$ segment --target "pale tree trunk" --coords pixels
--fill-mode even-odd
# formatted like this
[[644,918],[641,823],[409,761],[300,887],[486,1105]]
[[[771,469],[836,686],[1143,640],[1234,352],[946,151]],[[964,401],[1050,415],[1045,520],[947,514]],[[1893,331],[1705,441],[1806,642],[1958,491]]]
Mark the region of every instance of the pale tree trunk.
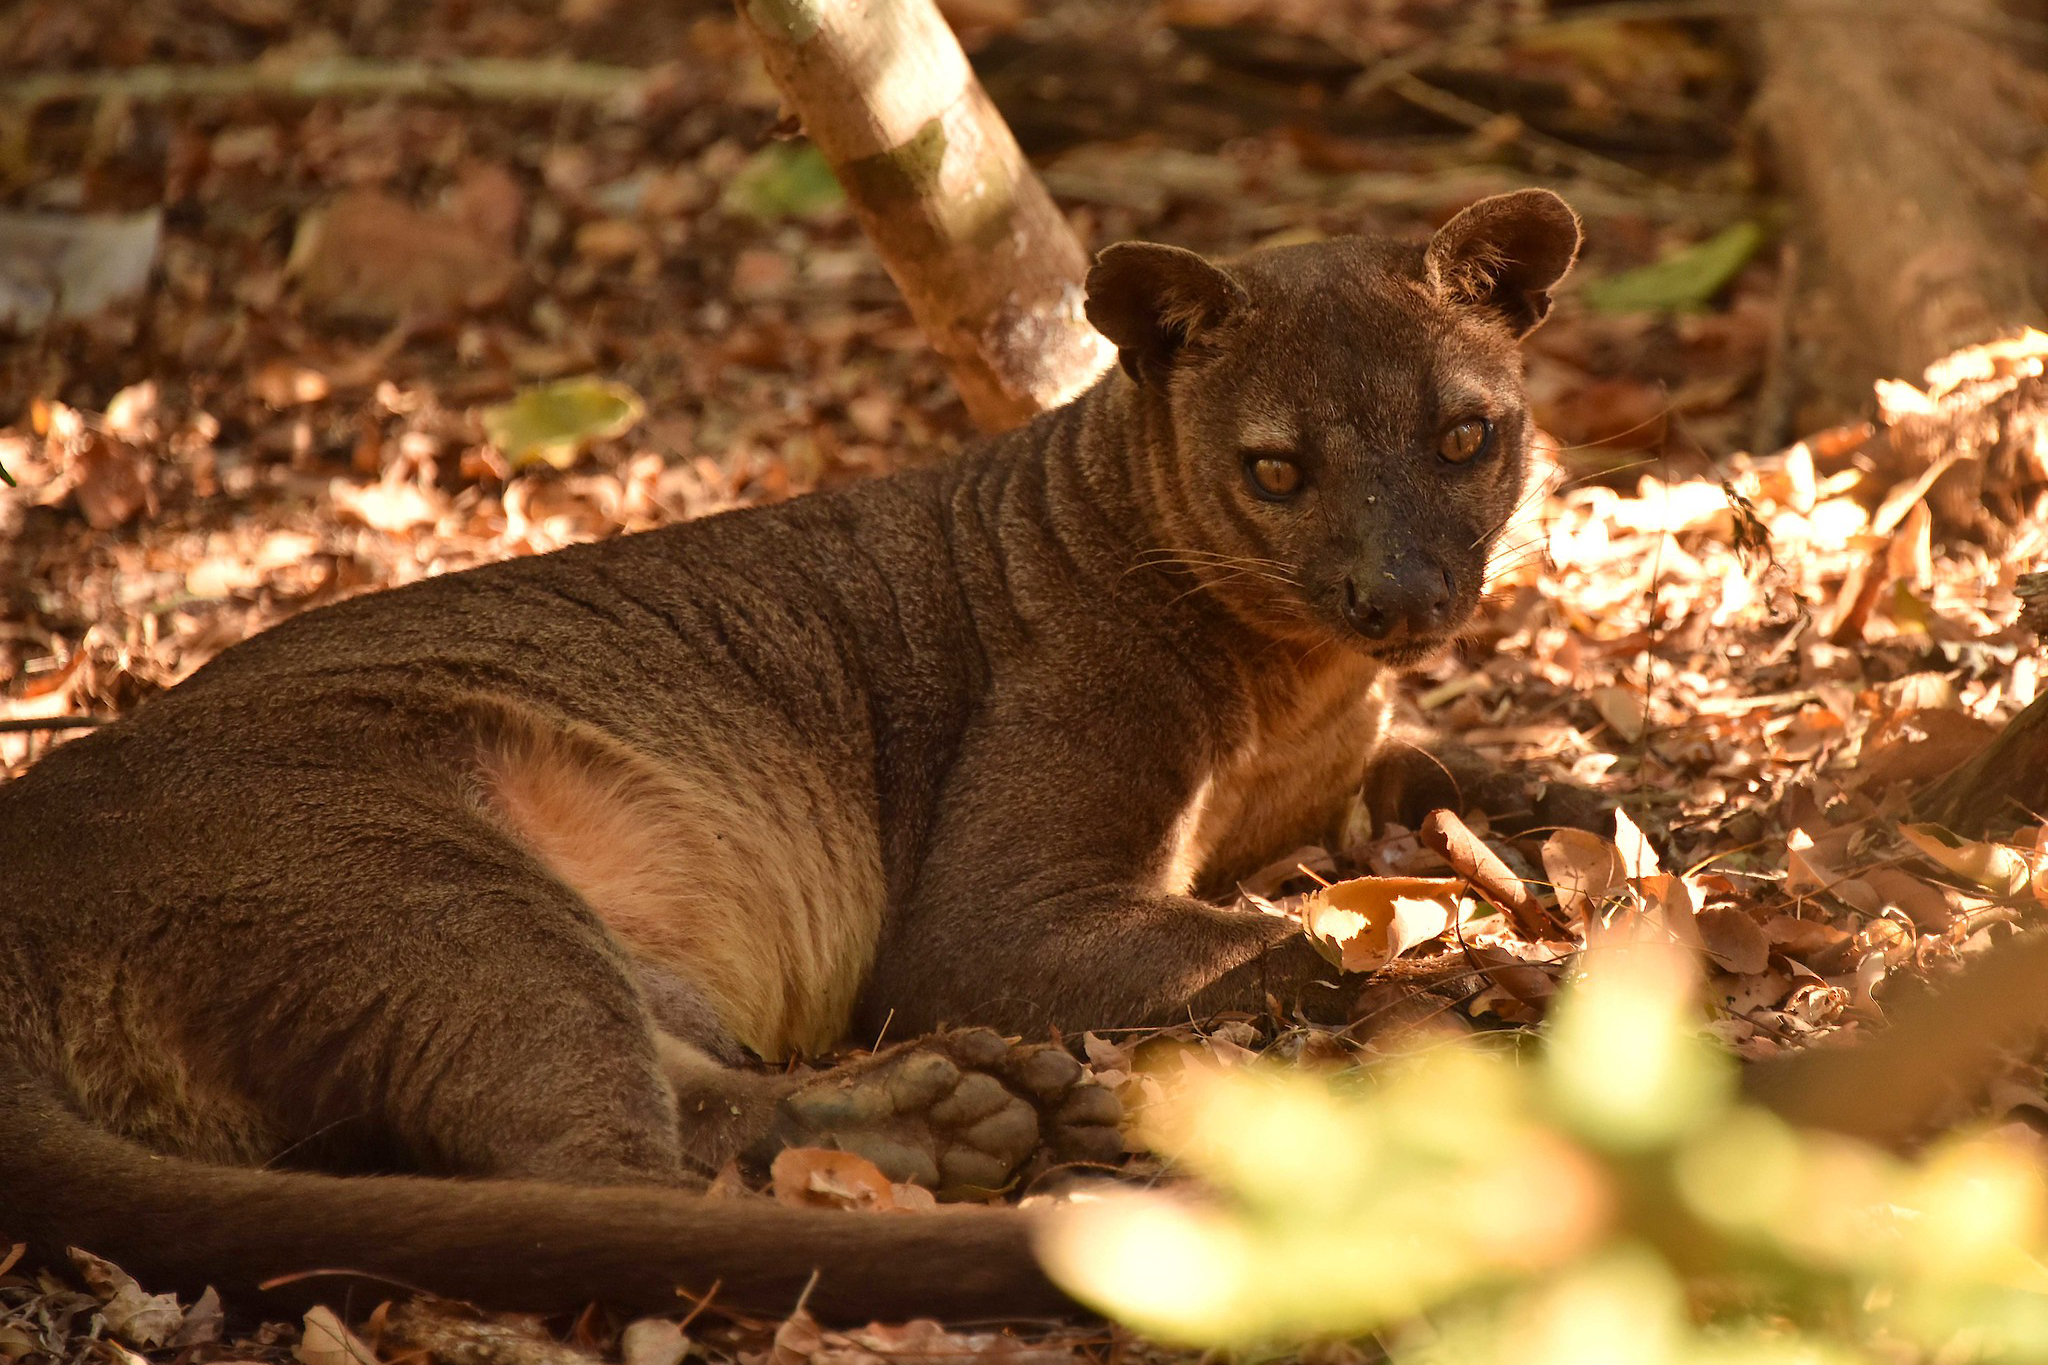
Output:
[[[1795,198],[1797,223],[1809,236],[1810,290],[1837,317],[1822,368],[1851,380],[1863,394],[1880,377],[1919,383],[1928,366],[1960,348],[2048,322],[2042,267],[2043,227],[2026,172],[2048,146],[2035,109],[2042,78],[2012,56],[2012,25],[1995,0],[1886,0],[1868,5],[1832,0],[1778,0],[1757,29],[1762,81],[1757,107],[1781,177]],[[1944,529],[1995,539],[2017,500],[2019,469],[2000,470],[1975,458],[1959,461],[1933,488],[1928,501]],[[1943,454],[1904,432],[1893,434],[1889,474],[1902,479]]]
[[932,0],[739,0],[739,11],[754,33],[768,70],[841,183],[862,226],[928,339],[945,360],[971,416],[986,430],[1010,428],[1077,393],[1109,362],[1111,353],[1081,311],[1087,256],[1025,158]]

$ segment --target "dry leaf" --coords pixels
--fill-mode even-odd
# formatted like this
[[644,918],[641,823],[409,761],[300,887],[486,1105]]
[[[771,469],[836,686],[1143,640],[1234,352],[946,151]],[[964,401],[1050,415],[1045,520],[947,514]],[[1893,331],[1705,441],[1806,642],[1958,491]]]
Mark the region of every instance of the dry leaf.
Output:
[[1840,880],[1838,874],[1823,862],[1814,848],[1814,841],[1805,829],[1796,827],[1789,831],[1787,838],[1787,873],[1783,888],[1790,893],[1825,890]]
[[1709,998],[1722,1009],[1735,1016],[1744,1017],[1761,1010],[1774,1008],[1785,999],[1793,984],[1789,974],[1775,969],[1767,969],[1758,973],[1736,974],[1721,972],[1711,973],[1707,987]]
[[1769,919],[1762,927],[1767,942],[1785,955],[1824,972],[1836,969],[1840,964],[1835,957],[1851,937],[1847,931],[1820,921],[1780,915]]
[[777,1329],[770,1349],[760,1360],[760,1365],[810,1365],[824,1344],[825,1334],[808,1312],[798,1308]]
[[1836,1022],[1849,1006],[1849,993],[1843,988],[1826,982],[1807,980],[1797,984],[1782,1006],[1785,1012],[1809,1027],[1816,1028]]
[[1748,913],[1734,906],[1712,906],[1698,912],[1694,921],[1703,948],[1723,969],[1739,975],[1763,972],[1768,967],[1770,944],[1766,933]]
[[662,1318],[642,1318],[629,1323],[620,1334],[619,1345],[621,1365],[680,1365],[690,1350],[689,1339],[675,1322]]
[[1921,930],[1941,931],[1954,920],[1958,907],[1953,891],[1930,882],[1901,867],[1872,868],[1862,879],[1877,893],[1881,910],[1888,906],[1902,912]]
[[1625,744],[1633,744],[1641,739],[1647,726],[1647,700],[1635,689],[1617,686],[1596,688],[1592,694],[1592,699],[1601,716]]
[[1335,873],[1335,864],[1329,852],[1320,846],[1309,845],[1298,848],[1261,867],[1240,881],[1239,889],[1248,896],[1260,898],[1273,896],[1283,884],[1295,878],[1312,874],[1320,880],[1329,881]]
[[112,1335],[135,1346],[145,1348],[164,1345],[180,1331],[185,1316],[174,1295],[147,1295],[136,1281],[112,1263],[73,1247],[69,1254],[75,1268],[100,1303],[100,1313]]
[[333,316],[386,322],[452,318],[502,299],[522,270],[508,242],[451,213],[426,213],[376,190],[353,190],[302,219],[287,265],[307,303]]
[[1647,917],[1673,939],[1690,947],[1701,947],[1696,920],[1704,900],[1703,893],[1697,885],[1679,876],[1659,872],[1637,879],[1633,884]]
[[1879,796],[1894,786],[1918,784],[1946,774],[1976,754],[1999,733],[1999,727],[1954,709],[1911,709],[1892,716],[1875,740],[1867,742],[1854,774],[1855,786]]
[[1467,955],[1484,976],[1521,1004],[1541,1008],[1556,993],[1559,969],[1556,963],[1548,960],[1530,960],[1519,956],[1504,946],[1471,943],[1467,948]]
[[70,453],[66,475],[79,512],[94,530],[107,530],[127,524],[156,506],[152,462],[137,449],[106,435],[88,431]]
[[1614,844],[1619,853],[1627,876],[1632,880],[1656,875],[1663,870],[1653,846],[1625,810],[1616,807],[1614,814],[1616,829]]
[[1540,851],[1545,873],[1556,892],[1560,908],[1580,927],[1589,922],[1610,899],[1626,885],[1627,873],[1622,857],[1614,844],[1587,831],[1568,828],[1555,831],[1545,841]]
[[1363,877],[1333,884],[1305,898],[1301,907],[1304,927],[1317,951],[1342,971],[1373,972],[1416,945],[1440,936],[1469,913],[1471,905],[1462,880],[1453,878]]
[[955,1332],[930,1319],[915,1319],[903,1324],[875,1323],[844,1333],[826,1333],[824,1349],[813,1358],[820,1365],[1073,1365],[1076,1355],[1056,1342],[1042,1347],[1003,1333],[989,1331]]
[[1909,824],[1900,826],[1900,834],[1925,856],[1947,871],[2000,896],[2018,895],[2028,888],[2035,874],[2026,855],[2019,849],[1987,841],[1964,840],[1935,824]]
[[1084,1054],[1091,1068],[1099,1071],[1106,1070],[1129,1072],[1135,1069],[1131,1048],[1111,1041],[1090,1030],[1082,1035],[1082,1045]]
[[0,211],[0,328],[29,333],[54,317],[83,318],[143,290],[155,261],[162,232],[162,210],[155,208],[133,214],[65,214]]
[[211,1286],[205,1288],[189,1310],[185,1311],[182,1324],[172,1339],[171,1345],[181,1348],[210,1345],[221,1339],[224,1322],[224,1312],[217,1293]]
[[779,1152],[771,1165],[771,1184],[774,1197],[787,1206],[885,1211],[897,1208],[893,1184],[872,1161],[852,1153],[820,1148],[792,1147]]
[[269,408],[280,409],[318,402],[328,396],[332,387],[330,379],[320,371],[290,361],[274,360],[260,367],[249,378],[250,387],[255,396]]
[[293,1349],[293,1356],[304,1365],[378,1365],[377,1357],[365,1343],[351,1332],[332,1311],[324,1306],[317,1306],[305,1314],[301,1339]]
[[358,485],[336,478],[328,487],[337,517],[355,521],[390,535],[402,535],[436,524],[448,510],[446,502],[437,492],[431,493],[412,481],[383,480],[367,485]]

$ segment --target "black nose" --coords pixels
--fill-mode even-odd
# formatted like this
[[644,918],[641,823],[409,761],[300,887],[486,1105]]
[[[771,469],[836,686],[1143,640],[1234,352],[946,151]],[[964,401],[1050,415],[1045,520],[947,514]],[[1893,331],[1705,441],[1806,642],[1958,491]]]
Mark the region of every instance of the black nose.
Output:
[[1412,635],[1427,635],[1441,630],[1449,620],[1452,591],[1448,573],[1433,563],[1402,558],[1370,573],[1350,575],[1345,582],[1345,616],[1358,632],[1369,639],[1380,641]]

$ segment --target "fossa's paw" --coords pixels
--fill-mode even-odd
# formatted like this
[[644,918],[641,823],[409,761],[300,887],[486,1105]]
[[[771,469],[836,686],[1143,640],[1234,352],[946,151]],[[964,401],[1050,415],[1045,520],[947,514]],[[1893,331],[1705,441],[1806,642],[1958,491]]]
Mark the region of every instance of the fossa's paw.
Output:
[[969,1198],[997,1192],[1050,1165],[1062,1162],[1113,1162],[1121,1156],[1120,1104],[1112,1093],[1094,1084],[1077,1061],[1052,1045],[1014,1045],[985,1028],[936,1034],[826,1073],[780,1101],[774,1135],[780,1144],[836,1148],[866,1157],[893,1179],[928,1186],[944,1197]]

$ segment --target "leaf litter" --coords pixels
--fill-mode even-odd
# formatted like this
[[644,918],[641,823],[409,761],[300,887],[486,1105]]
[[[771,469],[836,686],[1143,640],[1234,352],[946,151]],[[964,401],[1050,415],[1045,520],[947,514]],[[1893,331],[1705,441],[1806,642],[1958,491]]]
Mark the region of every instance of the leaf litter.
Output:
[[[1738,153],[1712,133],[1741,95],[1730,55],[1689,25],[1582,23],[1458,46],[1459,5],[1346,6],[1165,0],[1113,35],[1077,1],[1023,7],[949,4],[1012,123],[1089,245],[1143,235],[1216,251],[1364,227],[1418,233],[1472,197],[1539,172],[1527,129],[1633,157],[1620,134],[1664,137],[1665,197],[1564,181],[1593,226],[1586,281],[1529,345],[1531,401],[1548,440],[1543,483],[1503,542],[1486,616],[1460,651],[1416,680],[1419,706],[1512,771],[1600,790],[1628,812],[1610,826],[1507,835],[1474,810],[1414,831],[1352,814],[1325,845],[1297,850],[1245,885],[1246,903],[1303,919],[1338,964],[1377,972],[1348,1028],[1252,1016],[1070,1040],[1138,1119],[1189,1069],[1370,1063],[1456,1032],[1534,1026],[1578,947],[1612,933],[1668,935],[1705,955],[1713,1035],[1747,1058],[1881,1023],[1890,984],[1959,961],[2048,904],[2048,825],[1970,839],[1911,818],[1910,792],[1968,759],[2040,690],[2036,641],[2013,620],[2042,549],[2041,338],[1984,346],[1882,387],[1865,410],[1802,409],[1800,428],[1758,441],[1786,290],[1754,204],[1716,199]],[[429,575],[831,486],[954,452],[973,433],[811,149],[773,140],[779,104],[723,5],[658,18],[605,0],[565,0],[554,16],[493,0],[296,32],[289,6],[79,0],[0,19],[0,67],[257,60],[329,42],[366,58],[567,53],[642,70],[644,115],[624,106],[340,98],[56,104],[33,113],[36,138],[0,141],[0,214],[74,241],[119,225],[118,249],[48,257],[77,278],[8,279],[15,325],[35,341],[0,353],[0,595],[0,720],[118,714],[246,636],[310,606]],[[1030,1339],[914,1323],[849,1333],[700,1312],[568,1331],[433,1305],[272,1325],[230,1340],[217,1302],[152,1295],[103,1261],[34,1269],[0,1252],[0,1358],[206,1362],[551,1361],[1064,1359],[1158,1349],[1090,1330]],[[762,1183],[728,1172],[713,1193],[889,1213],[921,1198],[850,1154],[793,1152]],[[1388,56],[1440,54],[1429,73],[1515,110],[1489,131],[1430,125],[1358,65],[1361,34]],[[1107,114],[1085,78],[1049,86],[1031,51],[1080,71],[1100,51],[1148,98]],[[2041,1107],[2039,1066],[2017,1055],[1982,1107]],[[1228,127],[1181,82],[1190,60],[1222,73],[1240,100]],[[0,732],[0,765],[16,771],[62,735]],[[1989,482],[1999,535],[1952,493],[1957,472]],[[1169,1175],[1152,1153],[1131,1152],[1134,1177]]]

